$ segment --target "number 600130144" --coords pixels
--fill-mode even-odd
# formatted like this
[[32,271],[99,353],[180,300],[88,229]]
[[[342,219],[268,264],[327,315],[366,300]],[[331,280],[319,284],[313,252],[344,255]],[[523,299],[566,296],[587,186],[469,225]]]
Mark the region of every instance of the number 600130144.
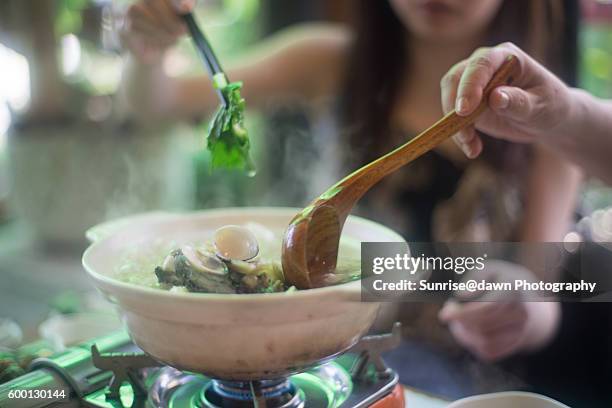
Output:
[[67,394],[65,390],[38,389],[37,389],[16,389],[8,391],[8,399],[62,399],[67,397]]

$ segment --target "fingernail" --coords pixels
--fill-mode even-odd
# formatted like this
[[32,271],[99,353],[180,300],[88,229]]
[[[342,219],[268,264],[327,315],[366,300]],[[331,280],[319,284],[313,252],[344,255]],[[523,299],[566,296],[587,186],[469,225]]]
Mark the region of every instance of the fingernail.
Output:
[[465,154],[467,158],[472,159],[473,157],[473,153],[471,148],[467,145],[465,145],[463,149],[464,153]]
[[458,308],[455,302],[449,302],[444,305],[444,307],[438,312],[438,317],[441,321],[446,322],[452,319]]
[[190,12],[195,6],[195,1],[193,0],[181,0],[180,2],[180,6],[179,6],[182,12]]
[[465,143],[464,138],[462,135],[457,135],[454,139],[455,142],[462,152],[469,158],[469,148],[468,144]]
[[460,135],[461,140],[463,143],[464,144],[468,144],[472,142],[474,137],[474,134],[471,132],[461,132]]
[[458,99],[456,103],[456,111],[461,114],[466,114],[469,108],[469,102],[467,98],[468,97],[463,96]]
[[510,102],[510,98],[507,92],[503,91],[499,91],[500,98],[500,102],[498,108],[500,109],[504,109],[508,108]]
[[465,155],[469,158],[473,158],[473,153],[472,149],[470,145],[466,143],[463,143],[461,147]]

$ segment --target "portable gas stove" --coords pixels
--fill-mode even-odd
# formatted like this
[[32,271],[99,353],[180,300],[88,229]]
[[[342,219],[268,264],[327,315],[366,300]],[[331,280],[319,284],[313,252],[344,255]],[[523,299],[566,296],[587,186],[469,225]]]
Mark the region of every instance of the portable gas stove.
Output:
[[404,408],[404,394],[396,373],[385,366],[380,354],[398,346],[400,342],[400,326],[396,323],[391,334],[366,336],[348,352],[312,369],[282,379],[244,382],[215,380],[199,374],[183,372],[156,362],[132,343],[125,332],[118,332],[69,349],[50,358],[35,360],[28,374],[0,386],[0,408],[76,407],[97,408],[156,408],[160,407],[177,408],[249,408],[355,408],[359,407]]

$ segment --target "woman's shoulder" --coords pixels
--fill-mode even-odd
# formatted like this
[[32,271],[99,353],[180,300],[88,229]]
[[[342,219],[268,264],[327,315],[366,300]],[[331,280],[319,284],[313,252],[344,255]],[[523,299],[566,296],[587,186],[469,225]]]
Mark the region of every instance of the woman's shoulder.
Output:
[[267,40],[267,46],[290,58],[304,69],[312,70],[318,67],[322,69],[331,70],[342,66],[345,60],[352,42],[352,31],[346,25],[329,23],[313,22],[297,24],[281,30],[276,33]]
[[352,41],[353,35],[352,30],[346,25],[337,23],[319,22],[307,22],[293,25],[277,32],[274,36],[276,40],[288,46],[306,48],[313,48],[321,51],[336,52],[340,53],[346,51]]
[[352,41],[353,34],[348,26],[340,24],[316,23],[297,24],[276,32],[265,41],[263,52],[272,56],[275,68],[291,78],[291,82],[299,85],[300,93],[314,98],[335,93],[344,74],[347,58]]

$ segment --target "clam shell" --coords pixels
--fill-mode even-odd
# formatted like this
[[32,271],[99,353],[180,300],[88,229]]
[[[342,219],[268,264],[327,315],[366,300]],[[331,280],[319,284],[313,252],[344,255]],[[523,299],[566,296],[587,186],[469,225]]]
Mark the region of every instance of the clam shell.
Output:
[[215,231],[214,238],[214,246],[216,255],[220,258],[227,261],[233,260],[246,261],[253,259],[259,254],[259,246],[255,235],[247,228],[235,225],[229,225],[220,228]]

